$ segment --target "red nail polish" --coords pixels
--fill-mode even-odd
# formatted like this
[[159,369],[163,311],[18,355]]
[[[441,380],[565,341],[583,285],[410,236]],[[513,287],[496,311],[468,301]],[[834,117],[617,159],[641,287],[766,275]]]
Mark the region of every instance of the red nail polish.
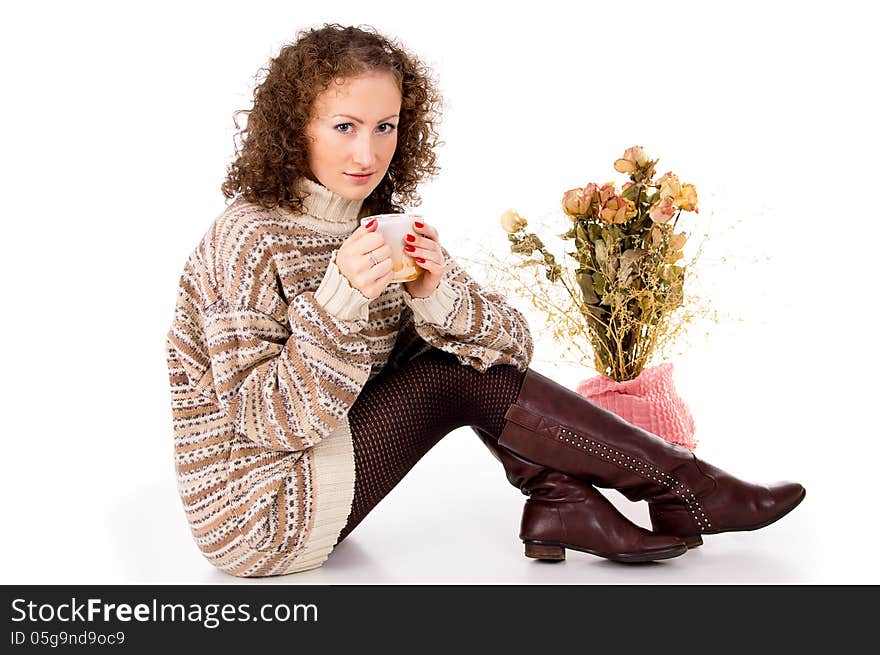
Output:
[[367,229],[371,229],[376,223],[376,219],[374,219],[368,223],[365,227]]
[[424,226],[421,222],[415,221],[414,223],[417,228],[423,228]]
[[410,234],[407,234],[406,237],[407,241],[414,242],[416,237]]
[[421,258],[416,258],[418,262],[423,263],[425,262],[425,259]]
[[411,252],[415,251],[415,247],[411,245],[407,244],[405,244],[405,248],[406,250]]

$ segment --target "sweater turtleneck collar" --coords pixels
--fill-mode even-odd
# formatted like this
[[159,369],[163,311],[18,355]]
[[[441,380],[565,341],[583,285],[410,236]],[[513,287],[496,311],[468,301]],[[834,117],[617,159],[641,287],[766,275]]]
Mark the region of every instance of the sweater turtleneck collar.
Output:
[[294,188],[296,192],[305,191],[307,194],[303,201],[302,216],[298,219],[316,230],[338,235],[347,235],[353,232],[359,225],[359,220],[364,200],[349,200],[322,185],[302,176],[294,182]]

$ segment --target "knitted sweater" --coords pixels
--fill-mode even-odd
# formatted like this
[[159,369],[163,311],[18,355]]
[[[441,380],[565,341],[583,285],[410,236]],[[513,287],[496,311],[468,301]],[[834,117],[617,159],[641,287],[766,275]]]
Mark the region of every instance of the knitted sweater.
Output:
[[177,486],[194,540],[204,557],[219,569],[237,576],[274,576],[318,567],[327,559],[351,510],[356,472],[347,413],[365,384],[390,365],[391,371],[433,346],[456,355],[460,362],[482,372],[494,364],[513,364],[525,372],[533,353],[533,342],[525,317],[499,294],[482,288],[441,247],[447,263],[439,286],[428,298],[412,298],[402,284],[392,283],[375,299],[369,300],[340,273],[334,259],[340,245],[359,225],[363,201],[350,201],[307,179],[297,182],[308,192],[302,213],[279,207],[270,209],[237,198],[215,220],[189,256],[180,277],[173,320],[164,342],[170,383]]

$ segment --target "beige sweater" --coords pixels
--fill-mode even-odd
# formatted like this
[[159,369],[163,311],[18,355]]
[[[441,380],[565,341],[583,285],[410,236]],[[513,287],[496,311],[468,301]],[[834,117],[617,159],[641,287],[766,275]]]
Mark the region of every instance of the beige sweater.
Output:
[[347,414],[364,385],[388,365],[394,369],[433,346],[455,354],[461,363],[482,372],[494,364],[513,364],[525,372],[533,353],[533,342],[525,317],[499,294],[482,288],[443,250],[447,265],[439,287],[429,298],[412,298],[401,284],[393,283],[372,301],[353,288],[335,265],[335,255],[342,242],[358,227],[362,201],[350,201],[307,179],[299,183],[309,192],[302,214],[278,207],[270,210],[237,198],[214,221],[186,261],[179,283],[174,317],[166,339],[178,489],[195,543],[211,565],[237,576],[279,575],[318,567],[327,559],[351,510],[356,472]]

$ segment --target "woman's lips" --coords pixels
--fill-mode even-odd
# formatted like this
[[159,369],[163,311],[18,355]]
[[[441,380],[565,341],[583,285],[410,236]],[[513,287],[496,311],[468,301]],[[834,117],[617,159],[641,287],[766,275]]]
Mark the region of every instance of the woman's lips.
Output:
[[344,174],[349,177],[352,182],[362,184],[369,181],[373,175],[372,173],[361,175],[346,173]]

